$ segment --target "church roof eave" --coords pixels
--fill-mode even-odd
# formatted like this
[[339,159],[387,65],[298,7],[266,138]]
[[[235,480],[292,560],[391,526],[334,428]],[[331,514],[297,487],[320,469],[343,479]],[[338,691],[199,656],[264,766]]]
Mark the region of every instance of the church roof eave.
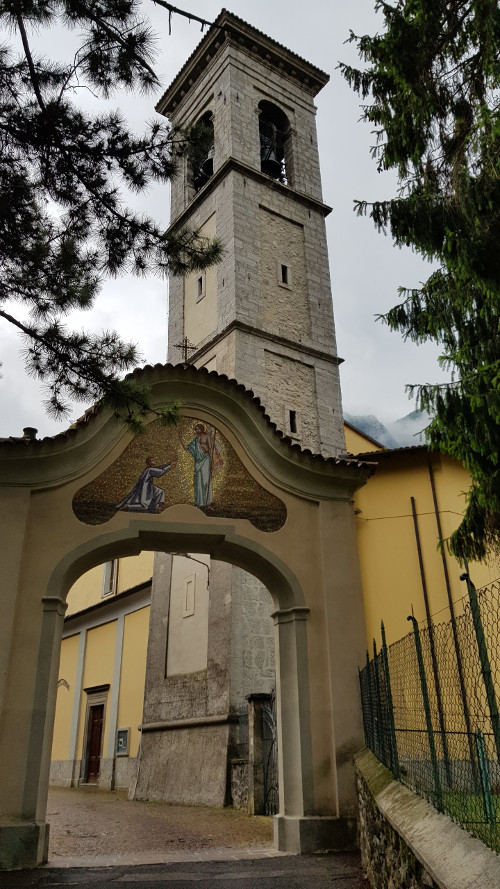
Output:
[[247,47],[251,53],[258,56],[267,64],[279,67],[280,72],[299,82],[307,92],[314,96],[329,82],[329,75],[227,10],[222,9],[217,18],[157,103],[156,110],[160,113],[168,116],[177,106],[184,96],[194,85],[206,68],[207,64],[224,43],[236,41],[238,45]]

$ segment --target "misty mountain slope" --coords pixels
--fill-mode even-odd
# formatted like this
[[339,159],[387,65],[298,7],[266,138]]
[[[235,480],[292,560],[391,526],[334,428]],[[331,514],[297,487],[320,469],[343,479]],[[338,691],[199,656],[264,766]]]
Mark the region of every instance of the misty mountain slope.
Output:
[[344,418],[350,424],[388,448],[406,447],[425,444],[424,430],[429,420],[428,415],[416,410],[407,415],[394,421],[383,423],[374,415],[353,415],[345,412]]

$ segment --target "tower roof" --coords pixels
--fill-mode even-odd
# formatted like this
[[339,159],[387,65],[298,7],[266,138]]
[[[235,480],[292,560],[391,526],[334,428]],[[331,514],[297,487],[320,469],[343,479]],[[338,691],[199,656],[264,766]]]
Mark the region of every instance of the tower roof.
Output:
[[314,96],[329,82],[329,75],[233,14],[223,9],[156,105],[156,111],[166,115],[172,112],[206,69],[207,65],[224,44],[234,44],[258,58],[269,66],[278,68],[280,72],[300,84],[305,91]]

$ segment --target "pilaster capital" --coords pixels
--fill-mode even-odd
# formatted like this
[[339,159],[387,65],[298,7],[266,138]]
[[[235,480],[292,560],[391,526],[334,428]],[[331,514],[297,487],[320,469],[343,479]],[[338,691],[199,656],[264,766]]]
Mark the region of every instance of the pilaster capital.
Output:
[[60,616],[64,616],[67,609],[67,602],[63,599],[59,597],[55,596],[43,596],[42,599],[43,610],[45,613],[50,612],[57,612]]
[[309,607],[303,606],[293,606],[295,607],[275,611],[271,615],[275,624],[283,624],[298,621],[305,621],[307,618],[310,611]]

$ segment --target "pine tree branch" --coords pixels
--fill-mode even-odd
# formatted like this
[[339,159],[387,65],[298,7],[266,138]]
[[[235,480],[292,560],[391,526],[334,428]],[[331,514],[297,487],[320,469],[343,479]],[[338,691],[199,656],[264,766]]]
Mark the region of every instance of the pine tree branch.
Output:
[[2,317],[10,323],[17,327],[20,331],[38,341],[42,344],[44,342],[43,337],[30,328],[25,325],[4,310],[0,309],[0,317]]
[[43,112],[45,112],[45,105],[39,86],[38,78],[30,48],[27,35],[25,28],[23,19],[20,13],[16,13],[16,18],[30,74],[31,81],[36,98],[39,105]]
[[[165,126],[153,126],[142,140],[130,133],[118,114],[92,116],[72,101],[71,90],[83,86],[106,98],[114,86],[151,85],[156,80],[151,61],[153,46],[150,28],[136,17],[136,0],[95,3],[88,0],[32,0],[27,4],[14,0],[0,14],[2,21],[8,20],[18,32],[22,47],[20,60],[13,62],[8,47],[0,47],[0,190],[9,198],[0,203],[1,305],[16,300],[30,309],[30,317],[22,320],[2,308],[0,318],[14,326],[24,338],[27,369],[44,382],[50,393],[49,407],[55,415],[64,412],[68,398],[88,402],[104,396],[115,411],[134,423],[150,411],[149,394],[133,377],[120,381],[116,375],[138,361],[134,347],[121,342],[116,333],[81,334],[66,330],[60,320],[73,308],[90,308],[99,289],[100,269],[115,274],[132,266],[137,275],[153,264],[155,271],[180,273],[218,261],[220,244],[203,238],[195,232],[167,232],[153,218],[132,210],[123,194],[124,187],[143,191],[152,180],[167,181],[173,176],[175,159],[196,134],[170,134]],[[61,23],[67,28],[80,25],[84,33],[76,53],[62,64],[33,55],[29,38],[31,26],[51,27]],[[191,15],[161,0],[170,14]],[[203,26],[212,24],[195,15]]]
[[[126,50],[128,49],[126,42],[118,31],[105,21],[104,17],[98,17],[87,7],[85,11],[85,16],[95,23],[101,29],[113,40],[115,41]],[[137,52],[135,52],[134,59],[139,61],[144,68],[152,77],[154,81],[158,84],[158,78],[154,70],[142,56]]]
[[170,21],[172,14],[177,14],[186,18],[190,21],[192,20],[201,23],[203,32],[204,27],[207,26],[212,27],[214,23],[189,12],[180,9],[162,0],[151,0],[155,5],[159,5],[168,10],[170,14],[169,19],[169,35],[171,34]]

